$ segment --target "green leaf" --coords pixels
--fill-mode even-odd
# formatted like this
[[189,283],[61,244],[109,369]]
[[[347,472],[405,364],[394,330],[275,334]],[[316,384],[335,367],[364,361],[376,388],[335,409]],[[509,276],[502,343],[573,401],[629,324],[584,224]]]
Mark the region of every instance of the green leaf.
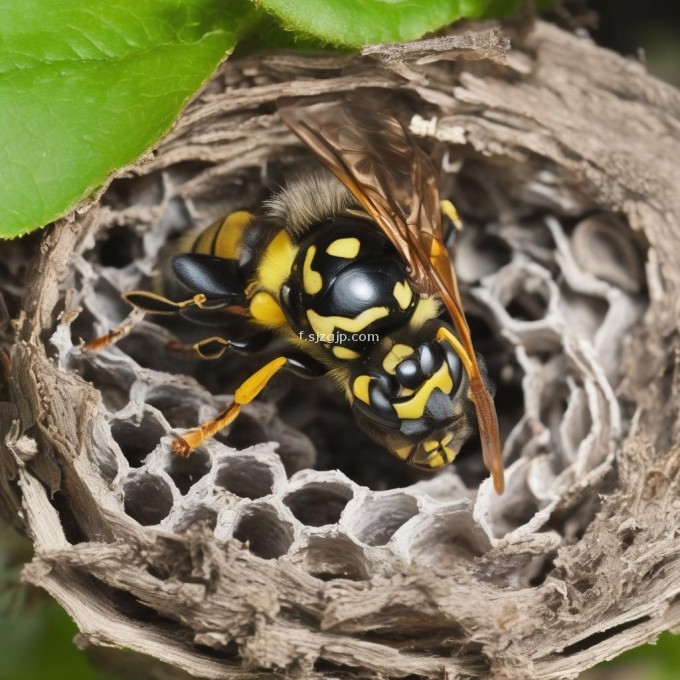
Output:
[[134,161],[166,132],[190,97],[199,89],[253,21],[254,7],[246,0],[23,0],[0,0],[0,237],[18,236],[65,214],[71,206],[100,187],[112,171]]
[[[278,18],[286,29],[336,45],[355,47],[384,42],[415,40],[426,33],[439,29],[462,17],[473,18],[488,16],[487,9],[494,0],[367,0],[269,0],[259,0],[258,4]],[[508,1],[502,0],[503,12],[507,9]],[[509,0],[515,6],[519,5],[519,0]]]

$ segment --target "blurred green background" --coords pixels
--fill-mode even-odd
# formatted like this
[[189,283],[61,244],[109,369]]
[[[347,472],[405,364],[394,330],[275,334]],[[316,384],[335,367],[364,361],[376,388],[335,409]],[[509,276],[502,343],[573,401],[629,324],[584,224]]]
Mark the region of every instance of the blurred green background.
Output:
[[[30,544],[7,529],[0,528],[0,680],[114,680],[123,678],[92,667],[86,655],[77,650],[72,641],[77,632],[75,625],[61,609],[42,592],[19,585],[20,566],[30,559]],[[592,0],[587,5],[599,13],[599,25],[591,32],[598,42],[627,56],[644,60],[652,74],[680,87],[680,3],[667,0],[647,0],[643,3],[617,0]],[[680,680],[680,637],[664,633],[655,646],[647,645],[631,651],[583,675],[580,680]],[[125,680],[137,680],[126,672]]]

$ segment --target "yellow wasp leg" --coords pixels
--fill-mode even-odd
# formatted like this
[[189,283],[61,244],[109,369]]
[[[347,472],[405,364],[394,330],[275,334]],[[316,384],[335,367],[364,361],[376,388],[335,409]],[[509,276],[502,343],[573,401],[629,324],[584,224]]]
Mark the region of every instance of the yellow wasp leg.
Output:
[[[483,408],[486,422],[492,422],[496,432],[498,431],[497,416],[490,396],[479,374],[473,371],[473,362],[461,343],[447,328],[440,327],[437,332],[437,340],[446,340],[454,349],[462,361],[465,370],[469,378],[473,394],[482,394],[480,401],[473,400],[478,411]],[[491,474],[496,492],[500,494],[504,492],[504,473],[502,457],[502,453],[499,446],[485,444],[484,437],[484,431],[480,426],[480,436],[482,440],[482,450],[484,463]],[[477,388],[475,382],[479,383]]]
[[[130,333],[133,328],[143,317],[143,313],[171,314],[190,306],[202,307],[206,301],[206,295],[198,294],[187,300],[180,302],[175,302],[154,293],[134,291],[125,296],[135,309],[123,322],[104,335],[82,344],[82,349],[89,351],[98,351],[117,342]],[[142,301],[146,301],[148,306],[144,305]]]
[[175,438],[172,443],[172,451],[183,457],[188,457],[194,449],[201,445],[204,441],[232,423],[239,414],[242,406],[254,400],[276,373],[288,363],[287,357],[279,357],[274,359],[254,373],[236,390],[233,402],[216,418],[186,433],[181,437]]
[[206,296],[202,293],[194,295],[193,297],[183,301],[176,302],[158,294],[152,292],[142,291],[132,291],[125,294],[124,297],[128,303],[146,313],[155,314],[173,314],[180,310],[193,306],[202,308],[207,300]]
[[437,331],[437,341],[445,340],[451,345],[463,364],[465,370],[467,375],[471,377],[473,369],[472,363],[467,353],[458,339],[458,338],[445,327],[440,327]]
[[165,349],[191,357],[210,360],[220,358],[228,347],[232,344],[230,340],[218,336],[215,336],[201,340],[192,345],[188,345],[178,341],[170,341],[165,344]]

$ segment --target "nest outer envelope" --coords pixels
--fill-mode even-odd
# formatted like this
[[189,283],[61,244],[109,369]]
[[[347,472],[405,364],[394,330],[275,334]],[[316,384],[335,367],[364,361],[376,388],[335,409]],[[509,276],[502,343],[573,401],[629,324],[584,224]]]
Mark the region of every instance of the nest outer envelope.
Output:
[[[680,95],[647,75],[642,67],[545,23],[508,30],[513,43],[485,27],[418,43],[368,47],[361,56],[263,55],[227,62],[161,145],[121,179],[46,233],[30,269],[10,357],[9,401],[0,403],[0,509],[32,535],[36,553],[24,576],[56,597],[80,626],[79,643],[123,647],[146,654],[185,672],[207,678],[291,677],[566,678],[680,623],[677,330],[680,317],[679,174]],[[458,468],[424,480],[371,489],[339,471],[310,469],[325,455],[312,430],[346,426],[345,416],[304,411],[308,420],[273,402],[254,403],[243,415],[242,442],[262,441],[242,452],[227,440],[209,442],[186,464],[169,453],[170,436],[215,413],[229,397],[186,375],[194,367],[162,352],[173,331],[145,320],[121,345],[93,355],[78,349],[79,335],[105,332],[128,313],[118,294],[152,274],[167,236],[256,200],[283,168],[308,166],[311,158],[273,112],[279,96],[345,91],[361,87],[385,87],[442,167],[442,191],[456,200],[468,222],[456,254],[467,307],[485,326],[497,369],[499,415],[505,438],[508,490],[497,498],[469,456]],[[21,291],[22,264],[9,244],[1,290],[10,303]],[[336,403],[320,388],[291,388],[296,403]],[[252,364],[228,358],[219,369],[236,377]],[[107,250],[116,239],[124,254],[113,263]]]

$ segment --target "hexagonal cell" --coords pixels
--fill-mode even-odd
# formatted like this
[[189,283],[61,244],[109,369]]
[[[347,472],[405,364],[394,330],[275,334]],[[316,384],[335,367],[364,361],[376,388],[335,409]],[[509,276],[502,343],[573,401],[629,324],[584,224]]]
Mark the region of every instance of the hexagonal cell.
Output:
[[115,225],[105,231],[102,238],[97,239],[95,250],[98,262],[103,266],[121,269],[143,256],[143,250],[141,239],[129,227]]
[[149,411],[144,411],[132,419],[115,419],[111,421],[111,433],[131,467],[140,467],[148,455],[154,450],[165,433],[163,427]]
[[354,543],[349,537],[340,534],[332,535],[313,535],[309,537],[308,543],[302,554],[304,566],[311,575],[326,581],[341,578],[358,581],[367,579],[370,575],[366,558],[361,548]]
[[388,495],[379,495],[366,499],[357,513],[358,517],[353,526],[353,533],[358,540],[370,546],[379,546],[387,544],[397,530],[410,519],[419,513],[416,500],[410,495],[400,493]]
[[250,552],[264,559],[274,559],[286,554],[291,546],[294,539],[294,535],[292,526],[280,518],[275,508],[265,504],[253,504],[243,509],[233,534],[234,538],[248,544]]
[[505,240],[494,234],[486,233],[480,229],[463,229],[457,242],[455,262],[456,271],[460,280],[468,282],[476,281],[496,272],[504,266],[510,263],[512,255],[510,246]]
[[633,294],[637,293],[643,288],[644,274],[643,256],[633,239],[633,232],[627,224],[613,214],[597,213],[581,221],[575,228],[571,238],[573,256],[581,268],[607,282]]
[[247,412],[242,412],[239,416],[229,428],[227,432],[217,435],[218,439],[225,442],[229,446],[241,450],[253,445],[267,441],[270,439],[262,422]]
[[209,472],[212,466],[210,456],[204,451],[197,449],[187,459],[171,453],[168,457],[164,469],[173,480],[180,491],[184,495],[188,492],[191,487]]
[[324,481],[310,483],[299,489],[290,493],[284,498],[284,502],[291,510],[294,516],[305,525],[317,527],[337,523],[346,505],[353,498],[353,491],[350,487],[337,482]]
[[160,385],[151,389],[144,398],[146,403],[160,411],[172,427],[181,428],[191,428],[199,425],[199,412],[195,401],[195,396],[173,386]]
[[157,525],[168,516],[173,505],[173,498],[171,490],[167,482],[159,476],[146,473],[129,477],[124,484],[124,507],[126,514],[145,526]]
[[443,508],[435,514],[418,518],[411,527],[407,541],[409,559],[422,564],[437,565],[444,569],[450,562],[464,560],[469,561],[487,552],[491,546],[489,539],[480,527],[476,524],[470,507]]
[[178,533],[184,533],[193,527],[197,527],[201,525],[208,526],[211,530],[215,529],[217,522],[217,512],[208,506],[199,505],[185,511],[173,529]]
[[536,321],[544,318],[548,310],[549,298],[549,293],[542,281],[527,281],[523,287],[514,294],[505,306],[509,315],[515,319],[521,321]]
[[221,487],[234,494],[243,498],[256,499],[272,494],[274,482],[274,474],[270,466],[254,457],[246,455],[233,455],[221,461],[215,477],[215,485]]

